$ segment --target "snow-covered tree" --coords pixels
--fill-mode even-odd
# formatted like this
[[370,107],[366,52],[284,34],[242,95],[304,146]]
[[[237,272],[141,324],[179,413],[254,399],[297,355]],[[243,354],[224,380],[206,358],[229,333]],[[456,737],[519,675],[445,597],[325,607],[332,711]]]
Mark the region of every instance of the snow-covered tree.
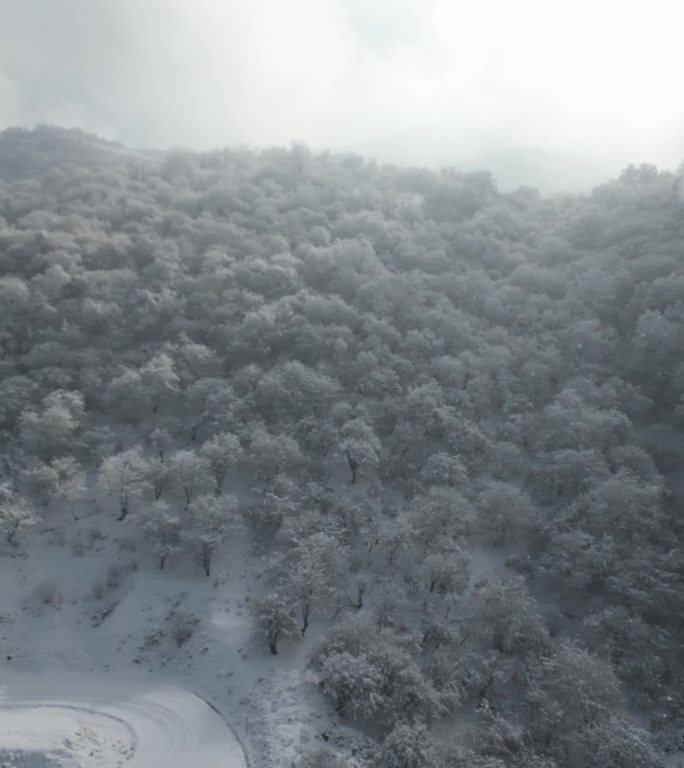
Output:
[[179,378],[174,369],[173,359],[165,353],[160,353],[151,358],[140,370],[142,388],[149,400],[153,413],[157,413],[160,406],[166,399],[176,394],[179,389]]
[[224,478],[229,469],[234,465],[241,455],[241,446],[238,437],[231,433],[220,432],[203,444],[200,450],[200,456],[206,460],[215,483],[215,492],[217,496],[222,494]]
[[55,473],[54,480],[51,485],[51,492],[64,501],[70,514],[76,519],[75,504],[83,499],[86,488],[86,478],[85,473],[77,460],[72,457],[53,459],[49,468]]
[[169,464],[157,456],[152,456],[148,461],[148,478],[152,486],[155,500],[159,500],[165,488],[171,479],[170,469]]
[[371,723],[376,713],[376,700],[384,681],[381,667],[371,659],[343,651],[335,651],[326,656],[321,665],[321,680],[325,692],[334,699],[336,711],[364,719]]
[[261,428],[257,428],[254,433],[249,446],[249,457],[256,478],[264,482],[271,482],[278,474],[297,474],[305,464],[305,459],[296,440],[284,434],[273,435]]
[[10,432],[14,432],[19,422],[22,412],[28,409],[33,399],[33,395],[37,385],[27,376],[18,375],[16,376],[5,376],[0,382],[0,427]]
[[416,539],[428,547],[437,540],[447,538],[460,538],[469,535],[474,527],[474,512],[471,504],[465,496],[457,489],[447,486],[433,486],[426,492],[415,497],[412,503],[411,519]]
[[468,476],[467,471],[459,457],[450,455],[444,452],[437,452],[429,457],[425,463],[420,473],[422,481],[427,485],[443,485],[463,488],[468,482]]
[[109,457],[103,461],[99,471],[99,481],[101,485],[108,494],[115,494],[118,500],[119,520],[123,521],[129,514],[131,501],[142,496],[149,486],[148,476],[149,472],[149,464],[139,448],[134,447]]
[[279,640],[283,637],[294,634],[297,630],[297,624],[292,606],[277,592],[271,592],[263,599],[258,602],[254,608],[253,613],[260,631],[272,655],[277,655]]
[[439,760],[434,738],[425,724],[421,723],[399,723],[384,738],[378,749],[375,762],[378,768],[434,768],[438,767]]
[[200,432],[230,429],[233,421],[233,415],[236,405],[236,396],[230,383],[221,378],[209,377],[203,377],[194,382],[185,393],[185,399],[190,425],[191,438],[195,440]]
[[531,674],[529,698],[533,711],[533,731],[537,739],[543,739],[554,745],[559,755],[564,759],[581,729],[608,721],[612,712],[622,704],[623,696],[619,682],[608,663],[589,654],[570,641],[561,641],[552,654],[541,659]]
[[303,501],[301,484],[283,474],[279,474],[265,487],[259,487],[254,491],[260,502],[250,510],[249,516],[251,521],[259,531],[261,535],[270,536],[274,535],[284,523],[296,517],[301,510]]
[[655,749],[650,734],[627,720],[614,715],[607,722],[601,721],[590,723],[575,735],[567,750],[570,762],[588,768],[661,768],[663,764],[662,757]]
[[168,475],[172,482],[182,493],[186,507],[190,504],[195,495],[205,489],[210,480],[210,468],[207,460],[192,449],[181,449],[171,455],[166,462],[168,469]]
[[0,528],[4,534],[6,542],[11,545],[15,544],[19,533],[36,525],[39,520],[38,516],[25,499],[18,495],[14,489],[7,483],[1,483],[0,488]]
[[36,462],[27,469],[25,477],[30,487],[37,495],[46,507],[53,497],[57,497],[65,502],[70,513],[75,514],[74,505],[84,497],[86,486],[85,473],[77,460],[72,457],[56,458],[48,462]]
[[145,443],[153,450],[160,462],[163,462],[170,446],[174,440],[168,429],[164,427],[154,427],[146,438]]
[[509,483],[490,481],[477,498],[478,516],[477,526],[487,542],[495,546],[524,542],[530,539],[536,523],[536,516],[532,501],[526,493],[517,486]]
[[340,431],[340,438],[339,450],[340,454],[345,457],[351,473],[351,483],[355,484],[360,476],[373,477],[379,466],[382,450],[380,441],[372,427],[360,418],[355,418],[344,424]]
[[174,370],[178,376],[181,386],[184,390],[201,377],[216,375],[220,370],[220,362],[215,352],[204,344],[193,342],[187,336],[183,336],[178,344],[174,346],[173,352]]
[[336,539],[325,533],[320,532],[311,534],[293,542],[287,557],[281,584],[281,590],[286,599],[297,607],[301,620],[300,629],[302,636],[306,633],[315,605],[330,599],[334,595],[336,579],[345,550]]
[[150,504],[145,506],[139,515],[143,534],[150,544],[158,560],[159,569],[163,570],[169,559],[182,551],[184,546],[182,534],[183,530],[180,518],[170,512],[168,504],[164,501],[159,499]]
[[241,522],[239,502],[235,496],[229,495],[218,498],[214,495],[203,494],[189,501],[187,509],[188,523],[184,525],[183,536],[196,553],[208,578],[211,574],[211,568],[213,556],[220,548],[229,532],[239,526]]
[[428,573],[428,584],[429,592],[437,592],[441,594],[452,593],[461,594],[469,584],[471,559],[469,555],[456,545],[445,546],[441,547],[440,551],[430,554],[423,561]]
[[125,423],[135,423],[141,420],[149,411],[150,406],[148,397],[142,383],[142,377],[138,371],[127,367],[120,368],[107,384],[103,396],[103,401],[109,413],[114,414]]
[[45,458],[51,458],[63,452],[72,445],[74,437],[84,419],[84,407],[83,398],[80,393],[61,390],[56,390],[45,397],[39,410],[30,409],[23,412],[20,421],[20,427],[22,440],[27,450]]
[[355,764],[335,753],[321,750],[303,755],[297,763],[297,768],[355,768]]
[[522,658],[546,652],[549,646],[549,636],[536,604],[521,578],[510,578],[482,582],[469,598],[469,630],[476,639],[481,649],[490,649]]
[[313,651],[313,662],[320,671],[320,681],[327,694],[335,701],[337,710],[348,716],[358,717],[387,729],[398,720],[433,716],[443,711],[443,704],[438,692],[424,674],[410,653],[415,649],[413,638],[400,635],[390,628],[378,628],[367,615],[357,614],[355,618],[339,624],[328,632]]

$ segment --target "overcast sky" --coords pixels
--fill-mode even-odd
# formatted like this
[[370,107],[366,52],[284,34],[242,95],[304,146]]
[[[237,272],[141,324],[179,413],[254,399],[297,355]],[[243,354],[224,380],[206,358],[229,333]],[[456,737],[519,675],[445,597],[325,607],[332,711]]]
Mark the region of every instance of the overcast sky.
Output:
[[673,168],[684,158],[684,3],[677,0],[323,0],[0,0],[0,127],[43,122],[80,127],[135,146],[211,148],[242,143],[265,145],[301,140],[313,147],[351,148],[392,160],[433,164],[457,162],[542,165],[592,168],[602,174],[642,160]]

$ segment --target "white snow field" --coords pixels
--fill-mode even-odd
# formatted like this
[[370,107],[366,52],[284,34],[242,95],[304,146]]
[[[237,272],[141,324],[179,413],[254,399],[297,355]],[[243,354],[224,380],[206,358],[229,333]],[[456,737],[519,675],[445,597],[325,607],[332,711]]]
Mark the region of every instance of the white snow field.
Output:
[[[152,697],[159,689],[191,691],[217,708],[245,750],[247,764],[256,768],[281,768],[295,764],[302,753],[322,748],[348,751],[359,743],[359,733],[341,722],[318,685],[307,676],[308,655],[325,627],[325,620],[315,621],[304,639],[284,640],[278,656],[272,656],[262,638],[257,635],[249,607],[270,588],[264,575],[269,559],[253,553],[246,531],[227,543],[209,580],[193,558],[174,558],[159,572],[155,556],[139,538],[136,518],[117,523],[115,514],[97,513],[75,522],[56,509],[45,528],[33,531],[17,549],[0,548],[0,768],[93,768],[103,728],[108,729],[105,739],[120,740],[111,720],[76,720],[72,713],[59,715],[63,735],[54,743],[61,750],[63,738],[70,738],[72,754],[54,752],[49,760],[24,754],[21,760],[5,756],[18,745],[16,737],[10,742],[8,709],[2,709],[2,699],[24,692],[32,675],[40,682],[31,704],[39,705],[48,687],[74,707],[84,699],[95,699],[101,678],[140,681],[119,692],[119,702]],[[174,629],[189,620],[193,629],[190,638],[177,639]],[[111,747],[103,765],[114,766],[124,758]],[[98,684],[75,690],[73,679],[98,680]],[[192,757],[190,768],[209,768],[214,764]],[[147,768],[183,765],[159,760],[148,764]],[[50,722],[44,717],[35,732],[46,733]],[[129,533],[138,535],[135,548],[125,542]],[[231,758],[229,753],[219,765],[232,768]],[[122,768],[137,764],[123,761]]]
[[0,688],[0,768],[155,768],[246,768],[246,760],[237,739],[218,714],[205,702],[193,693],[178,687],[156,684],[148,680],[134,680],[102,675],[42,675],[21,674],[5,677]]

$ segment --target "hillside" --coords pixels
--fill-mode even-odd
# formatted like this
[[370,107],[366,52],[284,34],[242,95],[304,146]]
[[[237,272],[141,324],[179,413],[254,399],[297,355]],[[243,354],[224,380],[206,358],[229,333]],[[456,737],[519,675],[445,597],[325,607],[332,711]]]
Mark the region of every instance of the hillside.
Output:
[[288,149],[142,153],[72,130],[45,127],[0,133],[0,660],[0,677],[68,671],[171,681],[209,701],[236,733],[253,768],[652,768],[684,762],[684,474],[684,192],[681,175],[634,165],[586,195],[546,197],[526,186],[504,195],[490,174],[376,165],[354,155],[315,153],[296,143]]

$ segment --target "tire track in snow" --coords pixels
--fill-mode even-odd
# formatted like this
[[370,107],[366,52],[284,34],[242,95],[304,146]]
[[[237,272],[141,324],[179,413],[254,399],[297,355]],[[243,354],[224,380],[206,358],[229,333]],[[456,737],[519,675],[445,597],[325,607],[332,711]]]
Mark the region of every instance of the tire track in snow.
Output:
[[[0,686],[0,748],[4,747],[2,733],[3,711],[12,714],[14,723],[23,712],[27,733],[40,730],[41,718],[53,717],[57,711],[76,723],[87,722],[92,731],[92,716],[98,716],[98,726],[103,729],[102,738],[107,739],[107,722],[125,728],[131,739],[123,756],[125,765],[131,768],[149,768],[156,765],[172,768],[247,768],[244,753],[233,733],[214,710],[194,693],[171,685],[160,684],[152,680],[131,680],[99,675],[47,675],[13,675]],[[123,757],[120,751],[112,755],[113,765]]]

